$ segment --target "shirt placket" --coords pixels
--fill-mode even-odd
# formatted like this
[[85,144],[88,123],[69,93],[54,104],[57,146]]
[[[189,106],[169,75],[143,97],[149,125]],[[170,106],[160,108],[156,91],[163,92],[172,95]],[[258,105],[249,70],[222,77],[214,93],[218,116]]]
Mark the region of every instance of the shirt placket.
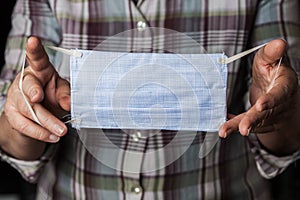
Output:
[[144,155],[142,150],[145,146],[145,142],[141,142],[142,136],[142,131],[138,130],[133,130],[127,133],[129,136],[127,142],[127,146],[129,147],[133,147],[138,146],[138,148],[133,150],[129,149],[125,151],[124,152],[122,166],[123,183],[124,183],[123,187],[124,189],[125,199],[132,200],[138,200],[142,199],[143,191],[143,186],[141,185],[140,174],[142,173],[143,161]]
[[147,17],[145,12],[141,9],[143,4],[145,0],[131,0],[131,6],[132,18],[134,27],[133,28],[138,30],[141,31],[145,30],[149,25]]
[[[132,130],[127,133],[129,135],[126,146],[132,146],[130,147],[139,146],[136,152],[129,150],[124,151],[122,158],[123,159],[122,164],[123,189],[123,194],[125,195],[125,199],[132,200],[139,200],[143,198],[144,189],[142,185],[141,176],[143,169],[143,164],[144,154],[142,150],[145,148],[144,131],[142,130]],[[141,6],[145,0],[131,0],[131,15],[132,19],[133,29],[137,29],[138,31],[142,31],[149,27],[149,23],[146,15],[141,8]]]

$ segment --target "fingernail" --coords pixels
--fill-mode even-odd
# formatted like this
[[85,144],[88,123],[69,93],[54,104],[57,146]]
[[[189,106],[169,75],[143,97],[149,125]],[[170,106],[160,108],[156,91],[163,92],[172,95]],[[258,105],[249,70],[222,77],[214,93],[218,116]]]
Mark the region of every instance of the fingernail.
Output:
[[52,134],[49,136],[49,140],[53,141],[54,142],[60,141],[58,140],[61,139],[57,136]]
[[63,131],[64,133],[64,128],[56,124],[55,127],[55,131],[58,135],[62,135]]
[[222,133],[220,130],[219,133],[218,133],[221,138],[226,138],[227,136],[227,132],[225,131]]
[[33,99],[37,93],[37,91],[36,90],[32,90],[30,93],[31,100],[32,99]]
[[249,136],[250,133],[252,128],[250,126],[247,131],[247,135],[245,136]]

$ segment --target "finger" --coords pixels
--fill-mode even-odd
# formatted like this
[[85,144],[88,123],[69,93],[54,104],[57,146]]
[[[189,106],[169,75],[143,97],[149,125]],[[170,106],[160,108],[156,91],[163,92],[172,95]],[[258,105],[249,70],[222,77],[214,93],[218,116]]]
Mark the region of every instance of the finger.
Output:
[[287,108],[293,99],[292,97],[293,93],[293,89],[287,84],[281,83],[283,84],[279,84],[274,87],[267,93],[258,98],[256,102],[255,103],[256,109],[261,112],[261,111],[268,110],[276,108],[277,110],[281,112],[282,110]]
[[[249,123],[244,123],[244,118],[241,122],[240,126],[244,126],[248,127],[248,132],[259,134],[261,134],[272,133],[277,132],[283,129],[283,126],[282,119],[285,118],[291,117],[291,114],[289,112],[285,112],[279,113],[275,111],[274,113],[272,110],[272,114],[270,114],[266,111],[264,111],[264,113],[262,117],[260,119],[259,117],[255,119],[255,115],[253,115],[252,120],[257,120],[252,122],[250,120]],[[251,124],[249,125],[243,125],[245,124]],[[250,117],[247,119],[251,119],[251,117]],[[266,119],[261,119],[264,118]]]
[[52,76],[50,80],[48,81],[46,86],[44,87],[45,95],[45,100],[49,103],[50,103],[51,107],[53,105],[57,106],[58,105],[56,97],[57,83],[57,79],[59,79],[59,78],[58,74],[57,76]]
[[57,92],[56,96],[59,104],[61,108],[65,110],[66,111],[70,111],[70,85],[68,81],[64,79],[59,79],[57,85]]
[[66,134],[67,130],[67,129],[66,125],[57,118],[50,112],[46,109],[40,104],[34,104],[33,109],[42,125],[42,126],[48,130],[53,134],[58,136],[62,136]]
[[44,98],[44,94],[42,86],[39,80],[37,80],[37,78],[31,74],[25,74],[23,80],[23,88],[22,88],[24,93],[32,103],[37,102],[41,102]]
[[276,126],[273,126],[275,123],[280,121],[280,117],[286,115],[287,104],[279,104],[281,105],[271,108],[262,110],[258,110],[257,107],[260,107],[256,105],[250,108],[245,114],[239,125],[239,130],[242,135],[248,135],[250,131],[252,132],[256,131],[260,130],[259,132],[263,132],[268,130],[270,131],[270,127],[274,127]]
[[50,62],[47,54],[40,40],[36,37],[30,37],[27,42],[26,51],[27,60],[33,72],[38,78],[41,82],[44,86],[56,72],[54,68]]
[[249,132],[251,133],[260,134],[273,133],[278,132],[279,129],[281,129],[280,124],[281,123],[276,124],[278,123],[269,123],[271,124],[260,126],[258,126],[250,129]]
[[232,118],[224,123],[220,128],[219,131],[219,136],[223,138],[224,138],[236,131],[238,131],[239,124],[242,118],[244,117],[245,113],[243,113],[241,114],[234,117],[232,116],[234,115],[230,115],[234,118]]
[[284,40],[280,39],[277,39],[270,42],[263,48],[258,51],[256,55],[259,59],[258,60],[260,65],[267,65],[276,63],[280,58],[284,55],[286,47],[286,43]]
[[7,118],[12,127],[20,133],[24,134],[24,135],[37,140],[54,143],[59,141],[60,137],[57,136],[48,131],[44,128],[35,123],[29,119],[26,118],[21,115],[21,114],[17,112],[13,114],[13,118],[12,115],[8,115]]
[[47,85],[45,89],[45,100],[43,104],[50,112],[55,113],[56,116],[61,117],[67,114],[70,110],[70,87],[68,81],[65,80],[59,77],[57,77],[53,76],[53,77]]
[[256,86],[257,87],[262,91],[257,91],[253,93],[257,94],[255,96],[259,95],[261,92],[266,91],[269,89],[271,84],[274,79],[274,75],[275,75],[278,68],[278,63],[277,63],[284,54],[286,45],[284,41],[279,39],[280,40],[274,40],[270,42],[263,48],[259,50],[255,56],[254,61],[252,72],[253,77],[252,75],[253,80],[252,85]]
[[[33,104],[32,109],[36,115],[36,116],[41,124],[41,126],[53,134],[59,136],[63,136],[66,132],[67,128],[63,122],[62,122],[58,119],[50,112],[46,109],[40,104]],[[26,105],[22,106],[21,105],[18,109],[19,111],[17,112],[25,117],[23,118],[34,120],[29,109]]]
[[60,99],[64,99],[65,101],[65,97],[67,100],[67,96],[70,96],[70,87],[68,81],[59,77],[60,76],[53,76],[49,82],[48,83],[45,89],[46,90],[45,95],[45,96],[48,102],[50,102],[53,104],[59,104]]
[[[252,132],[258,133],[262,133],[267,131],[271,131],[278,130],[279,125],[275,125],[281,123],[282,119],[288,119],[294,113],[290,111],[296,108],[293,107],[296,103],[297,99],[292,96],[285,96],[281,99],[273,93],[271,96],[272,92],[266,94],[259,98],[254,106],[246,113],[245,118],[241,122],[239,130],[251,129]],[[272,130],[269,129],[272,128]]]
[[261,96],[266,93],[271,89],[276,86],[278,80],[278,76],[283,72],[284,67],[279,67],[278,62],[283,55],[285,51],[285,42],[282,40],[274,40],[269,43],[263,48],[259,50],[255,56],[254,62],[252,70],[252,81],[250,94],[250,101],[253,105],[257,99]]
[[277,68],[275,73],[276,77],[273,77],[273,79],[266,91],[270,96],[274,96],[269,100],[275,100],[267,103],[272,104],[269,106],[275,106],[279,103],[282,103],[289,99],[291,95],[293,95],[298,89],[298,79],[296,74],[292,69],[288,67],[283,66],[279,68]]
[[238,126],[240,127],[238,127],[240,134],[245,136],[249,135],[250,132],[252,128],[259,124],[259,123],[263,121],[267,112],[268,111],[263,111],[261,112],[257,110],[255,106],[253,106],[246,112],[244,116],[241,120]]

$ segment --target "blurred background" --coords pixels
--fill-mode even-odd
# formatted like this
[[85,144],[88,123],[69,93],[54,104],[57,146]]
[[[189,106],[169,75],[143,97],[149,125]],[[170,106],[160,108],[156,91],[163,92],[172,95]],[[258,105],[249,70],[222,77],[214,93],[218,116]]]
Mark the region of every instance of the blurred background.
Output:
[[[0,200],[31,200],[35,199],[35,193],[36,189],[34,184],[31,184],[23,180],[17,171],[4,162],[0,161]],[[291,165],[284,173],[272,180],[273,188],[273,195],[275,200],[295,200],[300,199],[300,160]],[[1,69],[5,62],[4,57],[4,51],[7,35],[11,27],[10,19],[12,10],[16,0],[1,0],[0,5],[1,26],[0,37],[0,67]]]

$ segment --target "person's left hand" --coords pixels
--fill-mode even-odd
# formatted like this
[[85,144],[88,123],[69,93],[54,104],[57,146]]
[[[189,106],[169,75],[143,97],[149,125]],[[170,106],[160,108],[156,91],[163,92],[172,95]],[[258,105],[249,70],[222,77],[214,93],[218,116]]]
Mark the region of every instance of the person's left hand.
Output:
[[219,136],[224,138],[234,132],[239,131],[241,135],[247,136],[250,133],[255,133],[264,147],[276,154],[283,155],[299,149],[300,145],[300,94],[298,88],[298,81],[297,76],[293,69],[282,62],[278,69],[280,59],[284,56],[285,52],[286,44],[283,40],[273,40],[267,44],[264,48],[260,49],[255,56],[252,68],[252,82],[250,92],[250,102],[252,106],[248,111],[239,115],[235,116],[228,114],[229,120],[223,124],[219,130]]

